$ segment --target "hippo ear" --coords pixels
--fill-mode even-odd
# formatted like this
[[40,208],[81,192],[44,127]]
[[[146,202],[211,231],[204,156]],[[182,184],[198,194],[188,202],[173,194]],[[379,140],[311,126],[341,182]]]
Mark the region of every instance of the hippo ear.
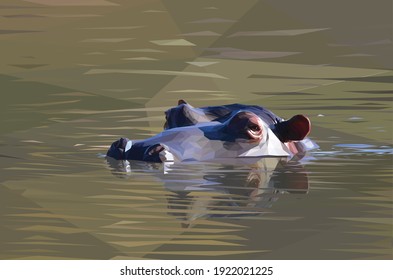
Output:
[[294,115],[291,119],[275,124],[275,132],[281,142],[297,141],[302,140],[310,133],[311,129],[311,122],[306,116],[302,115]]
[[178,105],[184,104],[188,104],[187,103],[185,100],[181,99],[178,100]]

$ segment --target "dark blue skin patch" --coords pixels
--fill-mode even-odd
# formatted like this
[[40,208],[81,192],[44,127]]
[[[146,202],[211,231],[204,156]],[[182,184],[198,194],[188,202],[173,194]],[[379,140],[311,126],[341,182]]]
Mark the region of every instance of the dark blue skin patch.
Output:
[[[235,104],[230,104],[228,105],[203,107],[197,108],[200,113],[205,115],[210,121],[217,121],[222,123],[226,121],[232,117],[240,111],[248,111],[253,113],[260,117],[266,124],[270,125],[274,125],[279,122],[283,121],[283,119],[267,109],[262,107],[253,105]],[[166,123],[163,128],[168,129],[178,127],[188,126],[196,124],[197,122],[193,120],[192,116],[197,113],[193,111],[189,105],[185,103],[181,103],[181,104],[166,111]]]
[[129,150],[125,151],[127,143],[131,140],[125,138],[121,138],[114,142],[111,146],[107,152],[107,156],[117,160],[136,160],[152,162],[162,162],[158,154],[164,149],[161,145],[157,144],[153,145],[145,145],[143,141],[139,141],[132,144],[131,148]]
[[257,132],[262,133],[263,129],[258,122],[252,121],[251,122],[252,118],[258,118],[256,114],[254,114],[249,111],[238,111],[230,114],[230,118],[226,118],[224,122],[220,124],[216,125],[208,126],[202,126],[198,128],[203,131],[206,138],[210,140],[217,140],[225,142],[234,142],[239,139],[251,140],[252,138],[247,132],[248,129],[252,129]]
[[130,139],[124,138],[120,138],[120,139],[112,143],[106,154],[107,156],[118,160],[126,159],[124,153],[126,145],[129,140]]
[[210,116],[214,116],[213,121],[224,122],[229,119],[235,115],[240,111],[246,111],[251,112],[255,114],[261,118],[266,124],[270,125],[274,124],[283,120],[283,119],[276,115],[268,109],[258,106],[253,105],[233,104],[228,104],[230,105],[201,107],[201,108],[206,114]]
[[203,131],[205,137],[209,139],[210,140],[218,140],[226,142],[233,142],[238,138],[240,138],[238,136],[230,133],[229,132],[227,128],[228,127],[223,124],[217,124],[219,125],[209,126],[203,126],[198,128],[202,131]]
[[190,126],[195,124],[195,121],[191,119],[189,113],[186,111],[189,111],[187,105],[185,104],[181,104],[177,106],[170,109],[165,112],[166,118],[166,122],[164,126],[164,129],[169,129],[179,127]]

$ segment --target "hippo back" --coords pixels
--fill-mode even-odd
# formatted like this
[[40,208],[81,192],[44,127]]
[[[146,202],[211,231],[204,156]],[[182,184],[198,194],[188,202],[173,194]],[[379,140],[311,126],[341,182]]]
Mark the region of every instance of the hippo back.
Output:
[[222,123],[224,122],[240,111],[248,111],[253,113],[260,117],[267,125],[273,125],[279,122],[283,121],[283,119],[264,107],[253,105],[247,105],[235,103],[236,104],[231,104],[219,106],[213,106],[203,107],[199,108],[211,119]]

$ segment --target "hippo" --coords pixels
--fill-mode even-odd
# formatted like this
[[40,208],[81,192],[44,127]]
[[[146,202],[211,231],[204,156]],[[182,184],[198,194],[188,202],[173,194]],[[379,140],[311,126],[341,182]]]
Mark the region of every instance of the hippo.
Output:
[[107,156],[120,160],[139,160],[153,162],[178,161],[212,161],[216,159],[251,157],[292,157],[297,154],[303,154],[308,150],[318,146],[306,137],[310,131],[311,125],[309,119],[302,115],[297,115],[286,121],[265,108],[252,105],[234,104],[218,106],[195,108],[183,100],[179,100],[178,105],[166,111],[166,121],[163,132],[144,140],[132,141],[126,138],[122,138],[114,142],[107,152]]

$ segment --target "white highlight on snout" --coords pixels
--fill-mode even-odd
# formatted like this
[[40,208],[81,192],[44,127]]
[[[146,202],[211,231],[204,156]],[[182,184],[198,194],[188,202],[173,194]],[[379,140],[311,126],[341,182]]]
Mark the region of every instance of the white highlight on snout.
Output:
[[130,140],[129,140],[126,145],[124,153],[125,152],[126,152],[131,149],[131,148],[133,144],[134,143]]

